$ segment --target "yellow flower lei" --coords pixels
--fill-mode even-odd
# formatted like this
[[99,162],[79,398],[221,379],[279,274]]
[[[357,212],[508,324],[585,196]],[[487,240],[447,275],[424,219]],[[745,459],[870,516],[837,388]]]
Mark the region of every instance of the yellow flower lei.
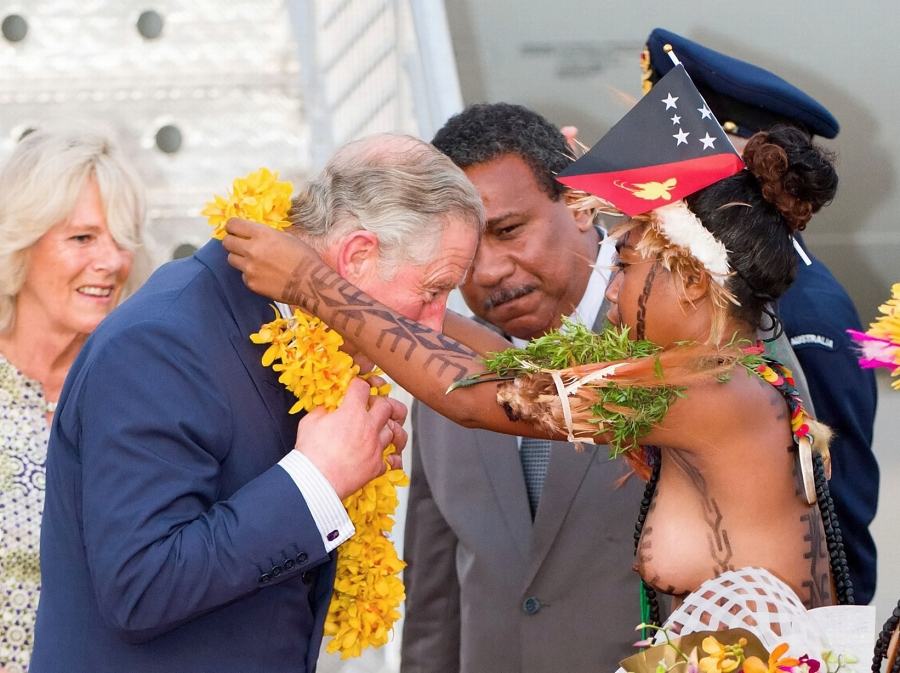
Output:
[[215,195],[212,201],[208,202],[201,213],[214,228],[212,237],[221,241],[225,236],[225,224],[232,216],[258,222],[282,231],[290,225],[287,215],[291,205],[292,183],[285,181],[278,181],[278,173],[262,168],[244,177],[236,179],[233,184],[232,191],[225,197]]
[[[399,607],[405,598],[405,589],[399,574],[405,566],[388,536],[394,525],[393,515],[398,503],[396,487],[408,485],[408,476],[401,470],[390,470],[345,499],[343,503],[355,528],[354,536],[343,544],[338,554],[334,589],[323,632],[332,638],[326,648],[329,653],[339,652],[343,659],[359,656],[366,647],[381,647],[387,643],[393,625],[400,616]],[[279,381],[298,398],[290,410],[291,414],[323,407],[331,412],[339,405],[349,384],[360,372],[351,356],[341,351],[344,339],[319,319],[295,310],[292,318],[283,318],[277,312],[274,320],[261,326],[250,338],[255,344],[270,344],[260,360],[279,374]],[[233,191],[227,198],[216,196],[202,211],[214,228],[213,236],[221,239],[224,235],[224,223],[231,217],[250,219],[282,230],[289,225],[287,217],[292,189],[291,183],[277,181],[278,175],[264,168],[234,182]],[[390,390],[390,384],[371,388],[371,394],[386,396]],[[397,450],[391,445],[385,450],[385,457]],[[376,370],[361,377],[367,379],[380,373]]]

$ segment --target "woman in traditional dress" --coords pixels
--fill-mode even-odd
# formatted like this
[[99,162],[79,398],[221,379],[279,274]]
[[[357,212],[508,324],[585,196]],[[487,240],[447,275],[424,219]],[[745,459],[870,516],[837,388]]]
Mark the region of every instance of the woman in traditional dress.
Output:
[[[513,434],[563,439],[572,434],[626,447],[636,465],[645,467],[649,480],[638,523],[636,563],[652,602],[654,589],[681,597],[724,571],[750,566],[763,567],[785,581],[809,607],[853,600],[824,474],[828,431],[805,416],[788,372],[772,361],[760,361],[747,370],[736,363],[749,361],[754,352],[739,345],[753,343],[764,311],[790,284],[796,262],[791,235],[834,196],[838,180],[829,157],[798,130],[786,127],[755,135],[743,152],[747,168],[667,206],[618,227],[619,269],[607,292],[610,322],[665,349],[651,358],[630,359],[611,368],[608,362],[558,371],[520,369],[515,381],[488,382],[446,393],[447,387],[486,368],[480,356],[509,348],[498,335],[451,313],[442,335],[397,315],[340,278],[300,241],[251,223],[232,221],[225,244],[251,290],[295,304],[328,322],[412,394],[447,417],[466,426]],[[654,409],[642,409],[640,399],[619,416],[655,420],[624,428],[602,416],[615,406],[602,390],[652,390],[661,383],[681,386],[682,390],[665,398],[649,396]],[[811,443],[816,451],[800,461],[799,452]],[[556,381],[576,386],[557,395]],[[595,373],[593,384],[571,392]],[[688,350],[677,346],[683,341],[697,344]]]

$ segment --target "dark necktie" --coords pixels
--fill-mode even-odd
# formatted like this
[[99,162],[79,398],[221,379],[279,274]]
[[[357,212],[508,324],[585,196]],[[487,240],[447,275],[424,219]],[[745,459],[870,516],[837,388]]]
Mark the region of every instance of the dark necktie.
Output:
[[542,488],[546,477],[550,459],[551,444],[550,440],[523,437],[521,441],[520,456],[528,498],[533,519],[537,510]]

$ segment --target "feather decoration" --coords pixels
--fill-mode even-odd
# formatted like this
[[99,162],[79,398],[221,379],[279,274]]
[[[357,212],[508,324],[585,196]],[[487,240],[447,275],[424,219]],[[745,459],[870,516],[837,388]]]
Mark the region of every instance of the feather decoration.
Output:
[[[892,297],[878,308],[881,314],[871,325],[865,333],[854,330],[848,330],[849,335],[858,343],[860,350],[860,365],[864,368],[883,368],[890,369],[892,377],[900,377],[900,283],[895,283],[892,287]],[[892,382],[892,388],[900,391],[900,378]]]
[[597,334],[579,323],[564,318],[562,327],[530,342],[523,349],[511,348],[485,358],[486,372],[456,383],[453,388],[501,379],[498,389],[498,401],[512,420],[526,420],[551,433],[568,435],[575,441],[591,441],[598,437],[610,445],[610,457],[614,458],[636,447],[640,439],[663,420],[670,406],[683,392],[685,386],[701,381],[724,380],[736,365],[757,357],[748,354],[735,342],[719,346],[683,342],[665,350],[648,340],[630,340],[627,328],[609,327]]
[[[635,447],[643,436],[662,421],[671,405],[683,392],[686,386],[705,381],[714,381],[728,375],[744,355],[740,349],[734,346],[721,348],[698,344],[681,344],[649,355],[621,360],[614,363],[604,361],[579,364],[557,370],[543,369],[536,372],[523,372],[514,379],[498,385],[498,401],[511,419],[529,421],[554,434],[568,434],[576,441],[591,441],[601,434],[610,446],[610,457],[614,458]],[[554,372],[562,380],[566,394],[564,399],[558,392],[554,382]],[[567,423],[565,405],[569,410],[571,425]]]

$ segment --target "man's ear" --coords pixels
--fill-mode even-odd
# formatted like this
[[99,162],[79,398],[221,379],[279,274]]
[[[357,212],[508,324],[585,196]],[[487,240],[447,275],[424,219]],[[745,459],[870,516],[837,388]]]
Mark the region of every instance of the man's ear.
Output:
[[341,277],[354,284],[371,276],[376,270],[379,257],[379,244],[377,236],[371,232],[362,229],[353,231],[342,238],[337,245],[335,252],[335,260],[336,270]]

